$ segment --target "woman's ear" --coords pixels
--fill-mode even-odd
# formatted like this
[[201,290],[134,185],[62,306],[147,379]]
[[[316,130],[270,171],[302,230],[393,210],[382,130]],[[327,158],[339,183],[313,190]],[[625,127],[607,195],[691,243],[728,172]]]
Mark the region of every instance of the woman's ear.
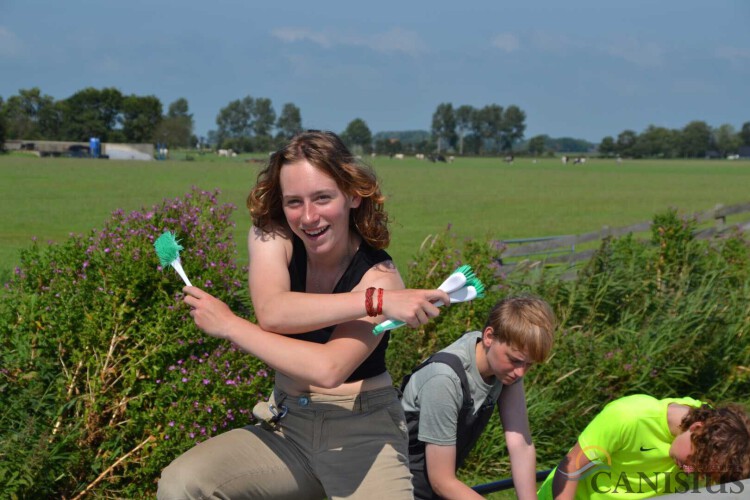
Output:
[[350,199],[350,208],[358,208],[360,205],[362,200],[361,196],[356,195],[352,195]]
[[701,421],[697,421],[690,425],[690,426],[688,430],[692,432],[702,427],[703,427],[704,423]]

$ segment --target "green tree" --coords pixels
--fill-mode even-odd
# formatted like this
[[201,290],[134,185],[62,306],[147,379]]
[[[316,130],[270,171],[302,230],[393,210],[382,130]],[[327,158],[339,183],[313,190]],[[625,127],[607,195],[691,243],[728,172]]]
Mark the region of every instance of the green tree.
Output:
[[155,96],[148,96],[140,97],[136,95],[131,95],[124,98],[122,102],[122,133],[126,142],[135,143],[150,143],[154,142],[156,130],[162,120],[162,105],[160,100]]
[[4,105],[4,101],[0,95],[0,153],[5,152],[4,145],[6,137],[6,129],[4,116],[3,111]]
[[496,152],[498,147],[503,124],[503,108],[496,104],[493,104],[485,106],[474,113],[472,127],[479,140],[479,154],[487,150]]
[[598,147],[598,150],[601,156],[609,157],[613,156],[616,152],[616,147],[614,139],[610,136],[605,136],[601,141]]
[[638,135],[635,131],[631,130],[626,130],[617,135],[616,148],[617,153],[623,156],[633,156],[633,148],[636,144]]
[[545,150],[545,145],[546,135],[537,135],[529,140],[528,146],[528,150],[530,154],[537,156],[543,154]]
[[217,116],[216,121],[218,127],[217,134],[218,145],[220,148],[227,139],[236,139],[251,136],[253,131],[254,99],[250,96],[246,96],[245,98],[232,101],[225,107],[221,109]]
[[673,131],[667,128],[651,125],[639,135],[633,147],[631,152],[634,157],[652,157],[671,158],[677,155],[678,146],[676,135]]
[[272,130],[276,121],[276,113],[272,105],[272,101],[267,98],[257,98],[254,103],[252,116],[253,116],[252,130],[256,136],[271,138]]
[[507,107],[503,113],[502,123],[500,137],[500,146],[503,151],[513,151],[513,146],[523,139],[526,126],[525,122],[526,116],[525,112],[521,110],[518,106],[512,105]]
[[745,122],[742,126],[741,130],[740,130],[739,134],[741,141],[742,146],[750,146],[750,122]]
[[456,109],[455,115],[457,132],[459,137],[459,154],[463,156],[464,150],[464,137],[471,131],[471,127],[473,116],[476,110],[471,105],[462,105]]
[[18,94],[10,97],[3,107],[2,113],[7,128],[6,133],[8,139],[47,139],[52,140],[57,138],[61,120],[54,99],[50,96],[42,94],[39,88],[35,87],[30,89],[21,89]]
[[718,150],[723,157],[737,152],[742,144],[742,140],[740,134],[738,134],[733,126],[729,124],[723,124],[715,130],[714,137],[714,142]]
[[372,134],[365,121],[359,118],[357,118],[350,122],[345,130],[341,135],[341,139],[354,154],[370,153],[372,148]]
[[403,153],[404,150],[402,142],[397,138],[381,138],[379,139],[375,139],[375,152],[380,155],[387,155],[389,156],[400,153]]
[[193,135],[193,116],[189,111],[188,101],[184,98],[179,98],[170,104],[166,115],[162,120],[157,128],[155,135],[156,142],[163,143],[171,147],[188,147],[194,144]]
[[432,134],[437,145],[437,152],[440,153],[443,145],[447,148],[451,147],[455,147],[457,137],[456,132],[456,121],[452,103],[440,103],[432,116]]
[[680,140],[680,147],[682,155],[687,157],[696,158],[705,156],[712,146],[712,132],[710,127],[705,121],[692,121],[682,129]]
[[98,137],[103,142],[110,142],[119,135],[115,133],[115,128],[121,120],[123,97],[120,91],[115,88],[105,88],[101,90],[90,87],[77,92],[63,101],[61,105],[62,117],[62,135],[65,140],[76,141],[87,141],[92,137]]
[[285,103],[283,107],[276,124],[278,132],[277,136],[282,139],[287,140],[291,139],[296,134],[302,131],[302,122],[300,109],[292,103]]

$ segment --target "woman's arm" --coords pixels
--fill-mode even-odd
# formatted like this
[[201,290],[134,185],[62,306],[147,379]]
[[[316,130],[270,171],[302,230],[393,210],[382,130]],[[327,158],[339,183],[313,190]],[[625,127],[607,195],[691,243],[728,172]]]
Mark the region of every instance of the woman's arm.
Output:
[[367,283],[365,287],[359,286],[349,293],[331,294],[319,294],[292,292],[288,269],[292,248],[291,236],[281,230],[268,233],[252,227],[248,238],[249,262],[249,289],[259,326],[268,331],[287,334],[301,333],[366,317],[365,289],[370,286],[384,288],[383,313],[385,317],[403,321],[413,327],[418,327],[439,314],[439,309],[432,303],[438,300],[449,303],[448,295],[439,290],[405,290],[400,275],[391,262],[385,262],[377,265],[367,272],[360,284]]
[[[184,287],[185,295],[184,302],[191,307],[190,314],[199,328],[209,335],[231,341],[247,352],[263,361],[270,367],[298,381],[325,388],[333,388],[343,383],[356,368],[372,351],[380,339],[371,333],[373,323],[366,320],[356,320],[339,326],[326,345],[307,342],[265,331],[258,326],[235,315],[225,303],[196,287]],[[365,330],[367,335],[357,335],[356,332]]]
[[512,385],[504,387],[499,399],[499,411],[511,463],[511,472],[517,496],[520,500],[531,499],[536,499],[536,459],[535,448],[532,441],[529,427],[523,379]]

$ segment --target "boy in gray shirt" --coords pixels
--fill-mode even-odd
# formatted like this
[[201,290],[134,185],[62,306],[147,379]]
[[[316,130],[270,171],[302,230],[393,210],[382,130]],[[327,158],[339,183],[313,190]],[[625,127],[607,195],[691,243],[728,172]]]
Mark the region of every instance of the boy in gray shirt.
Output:
[[429,358],[404,379],[402,405],[406,414],[409,428],[409,457],[416,499],[450,498],[483,498],[456,478],[456,472],[473,447],[497,403],[511,462],[511,471],[519,499],[536,498],[536,456],[529,429],[523,382],[523,376],[534,363],[546,360],[552,348],[556,319],[549,305],[540,298],[526,296],[503,299],[493,307],[483,331],[468,332],[446,348]]

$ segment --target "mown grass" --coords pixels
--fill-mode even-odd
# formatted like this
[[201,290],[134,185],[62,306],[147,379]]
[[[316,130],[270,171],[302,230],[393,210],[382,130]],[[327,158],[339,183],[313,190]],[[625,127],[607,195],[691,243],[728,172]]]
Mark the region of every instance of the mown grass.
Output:
[[[398,160],[375,158],[369,161],[381,178],[393,224],[393,242],[389,250],[403,269],[427,235],[439,233],[450,223],[458,236],[503,239],[584,233],[608,226],[620,226],[647,220],[654,214],[673,206],[686,213],[708,209],[720,203],[729,204],[748,201],[747,187],[750,183],[749,162],[699,161],[591,161],[584,165],[563,165],[556,159],[518,159],[511,165],[489,158],[460,158],[451,164],[435,164],[414,159]],[[18,261],[18,251],[28,245],[32,237],[44,241],[62,241],[71,233],[82,233],[101,226],[114,209],[128,211],[151,206],[165,199],[184,195],[193,185],[206,190],[221,189],[220,201],[238,206],[233,218],[240,262],[246,262],[245,239],[249,222],[244,200],[261,166],[238,158],[219,161],[209,155],[190,161],[137,162],[133,161],[97,161],[82,159],[45,159],[0,155],[0,275],[8,272]]]
[[[745,239],[692,240],[695,226],[663,208],[670,205],[688,211],[744,201],[748,164],[685,162],[590,163],[586,167],[518,161],[512,166],[481,159],[438,165],[375,159],[397,222],[394,255],[403,262],[413,254],[426,233],[442,233],[411,269],[409,286],[430,287],[455,266],[455,258],[471,264],[488,288],[486,299],[449,310],[414,333],[404,329],[389,348],[389,369],[397,381],[427,354],[443,347],[486,316],[492,303],[505,294],[532,292],[551,302],[561,322],[553,357],[528,376],[527,401],[540,470],[555,464],[600,407],[612,398],[645,391],[659,397],[685,395],[746,403],[750,391],[748,335],[750,323],[750,255]],[[75,238],[52,248],[31,247],[25,254],[23,271],[0,299],[0,325],[4,330],[3,374],[9,379],[4,395],[4,447],[0,454],[16,462],[0,461],[0,479],[20,491],[80,491],[99,471],[148,437],[158,437],[162,445],[132,457],[129,467],[100,483],[96,496],[143,497],[153,493],[153,479],[171,458],[193,443],[161,436],[175,427],[164,422],[183,421],[189,430],[196,417],[178,405],[208,397],[223,398],[221,391],[207,389],[201,372],[190,379],[174,371],[174,385],[159,384],[176,360],[204,352],[193,325],[173,303],[177,281],[169,274],[156,275],[142,256],[153,254],[143,235],[167,221],[218,216],[212,202],[191,210],[183,197],[191,185],[224,190],[223,200],[240,206],[259,166],[241,161],[132,163],[7,158],[0,159],[0,169],[11,182],[1,184],[2,229],[38,235],[40,239],[66,239],[67,233],[103,229],[92,241]],[[491,264],[498,249],[485,243],[488,230],[496,238],[589,231],[605,224],[620,225],[653,218],[658,228],[647,242],[628,237],[606,241],[573,281],[561,280],[547,269],[515,280],[498,273]],[[187,226],[185,263],[191,277],[224,291],[237,311],[247,307],[241,273],[226,262],[235,258],[225,244],[229,232],[212,234],[220,225],[214,220]],[[502,431],[494,417],[462,476],[471,485],[510,476]],[[113,210],[151,206],[164,198],[183,198],[163,206],[161,215],[107,216]],[[65,418],[65,432],[58,432],[60,448],[50,448],[49,422]],[[244,210],[237,211],[235,237],[242,240],[248,226]],[[120,372],[133,375],[121,383],[125,395],[111,391],[107,376],[120,378]],[[113,338],[121,360],[108,365]],[[240,398],[243,406],[261,393],[255,389]],[[144,363],[143,341],[157,357]],[[476,237],[468,244],[451,237],[457,233]],[[118,401],[136,395],[126,413]],[[94,376],[69,368],[85,364]],[[199,410],[208,424],[216,417]],[[90,443],[99,438],[93,460]],[[490,498],[514,498],[511,491]],[[449,221],[455,226],[452,232],[442,231]],[[66,227],[54,237],[56,226]]]

